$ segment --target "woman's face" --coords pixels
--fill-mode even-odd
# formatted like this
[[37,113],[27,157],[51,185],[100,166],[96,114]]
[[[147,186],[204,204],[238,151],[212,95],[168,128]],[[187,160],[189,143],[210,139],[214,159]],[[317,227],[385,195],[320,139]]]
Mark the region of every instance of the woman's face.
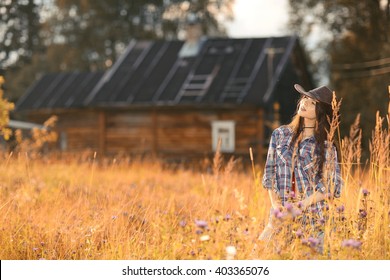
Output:
[[316,101],[313,99],[304,95],[303,95],[299,103],[299,106],[297,114],[302,117],[304,118],[311,119],[316,119],[316,110],[315,112],[316,104],[317,101]]

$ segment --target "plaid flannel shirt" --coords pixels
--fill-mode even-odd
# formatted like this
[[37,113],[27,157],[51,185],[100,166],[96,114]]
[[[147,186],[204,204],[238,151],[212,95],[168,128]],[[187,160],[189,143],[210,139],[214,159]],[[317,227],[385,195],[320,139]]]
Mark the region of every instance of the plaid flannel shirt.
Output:
[[[300,200],[310,196],[316,191],[323,193],[328,193],[333,197],[340,197],[342,183],[340,167],[337,158],[336,148],[333,146],[330,153],[326,152],[326,161],[323,165],[328,167],[327,178],[323,180],[318,174],[316,166],[316,160],[318,155],[314,135],[301,141],[296,152],[294,170],[298,194],[295,194]],[[263,188],[270,189],[277,193],[283,205],[288,200],[291,195],[291,186],[293,150],[290,144],[292,139],[293,133],[292,129],[287,126],[282,126],[273,131],[270,141],[263,179]],[[326,205],[326,201],[324,200],[311,205],[308,210],[312,213],[318,214],[317,218],[323,218],[323,209]]]

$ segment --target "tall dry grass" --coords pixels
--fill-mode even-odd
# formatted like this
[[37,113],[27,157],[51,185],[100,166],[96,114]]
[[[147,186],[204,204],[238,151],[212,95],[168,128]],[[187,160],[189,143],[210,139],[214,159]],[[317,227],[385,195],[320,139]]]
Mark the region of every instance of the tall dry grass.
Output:
[[[319,254],[314,248],[315,241],[288,218],[280,222],[285,231],[266,244],[256,239],[267,222],[270,205],[267,192],[260,186],[262,167],[254,165],[246,172],[236,172],[234,160],[224,162],[218,152],[208,172],[197,172],[184,169],[170,169],[156,161],[127,161],[123,159],[104,160],[94,153],[59,159],[53,157],[33,158],[27,153],[1,154],[0,173],[0,259],[233,259],[390,259],[389,197],[390,185],[390,132],[384,125],[385,120],[378,115],[370,146],[371,158],[368,164],[361,164],[361,136],[358,117],[352,127],[350,135],[341,141],[341,158],[343,177],[345,182],[341,198],[329,202],[329,219],[325,224],[325,237],[324,254]],[[338,138],[336,118],[333,122],[333,137]],[[389,128],[390,110],[386,120]]]

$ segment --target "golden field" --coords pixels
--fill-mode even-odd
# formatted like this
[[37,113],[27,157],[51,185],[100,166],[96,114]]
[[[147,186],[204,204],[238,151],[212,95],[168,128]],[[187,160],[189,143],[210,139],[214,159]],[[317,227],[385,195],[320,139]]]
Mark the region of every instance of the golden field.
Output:
[[243,170],[233,161],[223,162],[218,152],[212,163],[202,169],[194,170],[178,166],[174,168],[168,167],[157,160],[137,160],[125,158],[104,159],[92,153],[69,156],[39,156],[21,151],[17,153],[2,153],[0,167],[0,259],[111,259],[151,259],[155,260],[178,259],[390,259],[390,195],[390,132],[383,125],[390,120],[378,117],[377,124],[370,146],[370,160],[361,165],[361,136],[357,120],[349,136],[341,140],[341,149],[344,186],[341,198],[329,202],[329,219],[326,223],[324,253],[320,254],[312,247],[313,240],[300,231],[291,219],[280,220],[282,230],[269,244],[257,239],[268,219],[270,205],[267,192],[261,186],[262,166],[254,164],[249,170]]

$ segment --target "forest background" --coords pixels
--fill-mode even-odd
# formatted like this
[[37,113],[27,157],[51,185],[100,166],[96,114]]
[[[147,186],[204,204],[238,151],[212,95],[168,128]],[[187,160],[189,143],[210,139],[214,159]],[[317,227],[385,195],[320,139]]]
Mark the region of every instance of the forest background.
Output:
[[[123,51],[131,39],[185,39],[185,23],[189,16],[196,16],[201,19],[204,34],[210,37],[227,37],[226,23],[234,19],[233,6],[236,0],[106,0],[1,0],[0,5],[0,75],[5,76],[4,90],[6,99],[14,103],[38,77],[48,72],[71,71],[94,71],[108,69]],[[382,115],[386,115],[390,74],[390,0],[339,0],[329,1],[309,0],[297,1],[289,0],[289,16],[288,33],[298,35],[306,49],[309,65],[316,85],[323,81],[329,81],[329,86],[336,90],[337,95],[343,99],[341,110],[342,119],[341,128],[343,135],[348,134],[348,130],[357,114],[361,115],[360,121],[363,134],[363,148],[368,148],[368,140],[374,127],[376,110]],[[317,37],[313,45],[313,36]]]

